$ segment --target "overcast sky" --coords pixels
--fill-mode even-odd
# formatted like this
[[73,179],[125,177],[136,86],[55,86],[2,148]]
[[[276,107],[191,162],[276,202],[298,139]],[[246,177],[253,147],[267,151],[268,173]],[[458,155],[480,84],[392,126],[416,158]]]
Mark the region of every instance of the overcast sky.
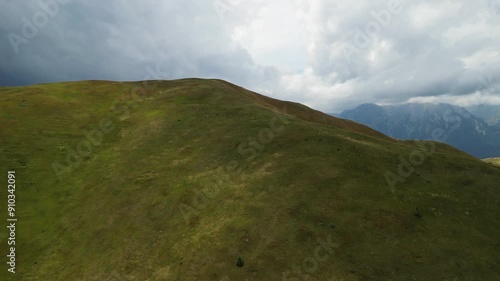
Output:
[[191,0],[148,0],[136,1],[114,0],[99,1],[95,0],[0,0],[0,85],[24,85],[36,83],[90,79],[120,80],[167,79],[191,77],[220,78],[272,97],[299,102],[326,112],[337,112],[368,102],[391,104],[410,102],[445,102],[465,106],[485,103],[500,104],[500,0],[411,1],[407,0],[216,0],[197,1]]

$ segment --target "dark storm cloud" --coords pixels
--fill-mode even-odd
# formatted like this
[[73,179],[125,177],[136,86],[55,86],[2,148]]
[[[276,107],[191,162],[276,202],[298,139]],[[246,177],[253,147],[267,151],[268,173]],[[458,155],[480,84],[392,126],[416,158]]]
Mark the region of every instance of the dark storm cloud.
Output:
[[[131,3],[127,1],[69,1],[65,4],[55,1],[36,1],[20,4],[16,1],[7,2],[4,7],[8,16],[0,18],[2,41],[0,48],[3,55],[0,59],[0,85],[19,85],[66,80],[97,79],[118,80],[140,80],[146,78],[148,74],[146,68],[159,68],[169,79],[185,77],[216,77],[233,81],[237,83],[247,83],[253,79],[270,77],[274,80],[273,69],[256,65],[247,51],[232,42],[220,27],[220,21],[210,2],[186,1],[144,1]],[[47,18],[47,23],[39,28],[33,21],[33,14],[46,12],[38,3],[57,3],[57,10],[52,4],[52,11],[60,10]],[[23,33],[24,19],[28,19],[37,30],[32,38],[27,38]],[[21,43],[17,39],[12,45],[9,33],[27,39]]]

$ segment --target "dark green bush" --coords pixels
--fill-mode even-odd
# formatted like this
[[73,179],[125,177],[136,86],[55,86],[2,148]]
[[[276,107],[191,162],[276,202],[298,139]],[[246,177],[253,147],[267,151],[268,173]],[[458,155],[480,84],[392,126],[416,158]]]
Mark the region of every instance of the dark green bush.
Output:
[[241,267],[245,266],[244,265],[244,262],[242,258],[240,257],[238,257],[236,262],[236,266]]

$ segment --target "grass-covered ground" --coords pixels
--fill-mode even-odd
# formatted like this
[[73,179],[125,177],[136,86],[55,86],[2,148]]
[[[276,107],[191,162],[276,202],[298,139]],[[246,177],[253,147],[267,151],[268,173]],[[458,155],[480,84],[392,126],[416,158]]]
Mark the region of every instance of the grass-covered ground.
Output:
[[[358,124],[331,117],[298,104],[269,99],[219,80],[184,79],[175,81],[150,82],[147,87],[141,82],[124,83],[100,81],[85,81],[18,87],[0,88],[0,172],[7,183],[7,171],[16,170],[17,260],[15,276],[6,271],[7,229],[0,232],[2,264],[0,280],[327,280],[500,280],[500,169],[443,144],[427,142],[419,143],[397,141]],[[0,205],[6,218],[7,189],[1,188]],[[386,181],[389,172],[399,180],[391,188]],[[237,257],[244,259],[243,267],[236,266]],[[403,168],[405,160],[416,163]]]

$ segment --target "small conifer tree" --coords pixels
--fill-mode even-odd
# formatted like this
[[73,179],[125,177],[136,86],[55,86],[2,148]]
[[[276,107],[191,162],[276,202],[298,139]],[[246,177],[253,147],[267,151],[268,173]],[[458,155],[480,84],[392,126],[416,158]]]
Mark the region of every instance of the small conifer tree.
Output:
[[416,208],[415,216],[419,218],[423,216],[422,215],[418,208]]
[[244,262],[242,258],[240,257],[238,257],[236,263],[236,264],[238,267],[242,267],[244,266]]

